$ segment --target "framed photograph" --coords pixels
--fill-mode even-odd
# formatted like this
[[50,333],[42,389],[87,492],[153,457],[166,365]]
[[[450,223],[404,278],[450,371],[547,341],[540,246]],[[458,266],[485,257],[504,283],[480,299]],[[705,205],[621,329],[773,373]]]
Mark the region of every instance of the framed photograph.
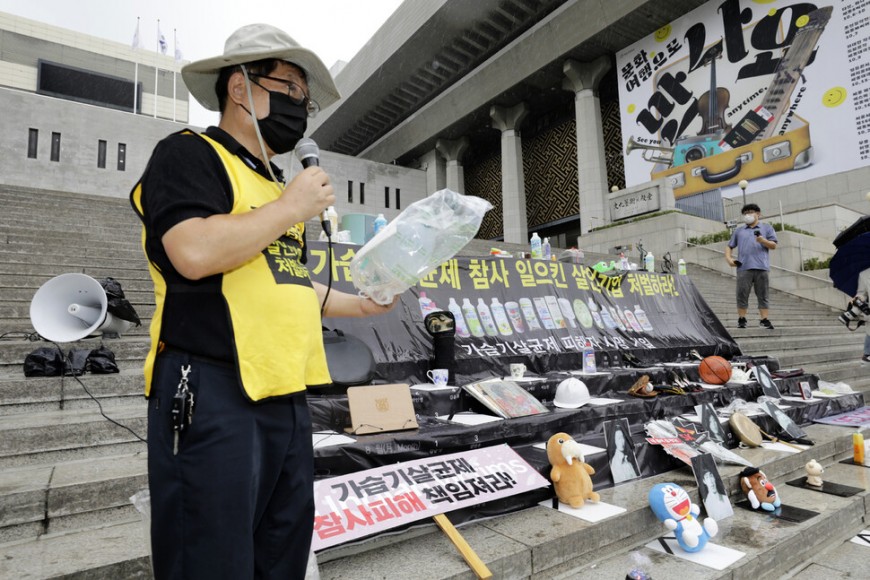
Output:
[[719,443],[725,443],[727,439],[727,435],[714,408],[710,402],[695,406],[696,413],[701,420],[701,424],[703,428],[708,434],[710,439]]
[[812,399],[812,392],[809,381],[801,381],[799,384],[800,393],[802,398],[806,400]]
[[707,515],[715,520],[720,521],[733,515],[733,508],[713,457],[708,453],[704,453],[692,458],[692,467],[695,478],[698,485],[699,493]]
[[634,449],[634,444],[630,430],[628,418],[623,418],[606,422],[604,427],[606,440],[606,447],[613,480],[615,484],[640,477],[641,473]]

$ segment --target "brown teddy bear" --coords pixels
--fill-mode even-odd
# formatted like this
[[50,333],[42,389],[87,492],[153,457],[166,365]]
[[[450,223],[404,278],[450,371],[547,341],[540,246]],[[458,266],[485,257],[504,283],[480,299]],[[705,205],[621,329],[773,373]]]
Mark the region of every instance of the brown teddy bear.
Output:
[[549,438],[546,448],[549,461],[552,466],[550,477],[554,485],[555,491],[559,501],[575,508],[581,508],[587,500],[597,503],[600,499],[599,494],[593,491],[593,484],[590,476],[595,473],[594,469],[584,461],[584,457],[580,445],[569,435],[565,433],[557,433]]

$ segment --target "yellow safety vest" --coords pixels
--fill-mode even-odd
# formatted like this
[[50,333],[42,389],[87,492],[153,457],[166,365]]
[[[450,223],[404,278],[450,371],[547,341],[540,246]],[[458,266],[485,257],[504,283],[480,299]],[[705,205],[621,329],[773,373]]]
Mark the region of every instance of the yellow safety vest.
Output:
[[[312,286],[308,270],[299,260],[303,243],[304,224],[300,222],[258,254],[240,266],[222,275],[221,291],[227,304],[237,368],[245,394],[252,402],[306,390],[306,385],[331,383],[323,345],[319,301]],[[231,214],[243,214],[277,199],[283,189],[253,170],[241,159],[207,136],[198,135],[214,148],[226,169],[232,189],[233,199]],[[158,267],[149,260],[149,269],[154,284],[156,307],[150,328],[151,346],[145,362],[145,394],[149,397],[158,345],[160,341],[163,306],[169,289]],[[141,201],[142,186],[140,181],[130,195],[134,205],[141,216],[143,212]],[[145,250],[147,234],[143,226],[142,243]]]

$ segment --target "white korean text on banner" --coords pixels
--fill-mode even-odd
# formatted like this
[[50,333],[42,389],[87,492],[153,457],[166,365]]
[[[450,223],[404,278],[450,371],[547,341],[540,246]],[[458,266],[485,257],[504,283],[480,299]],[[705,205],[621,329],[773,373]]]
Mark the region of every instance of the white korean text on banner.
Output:
[[616,57],[627,187],[664,177],[672,184],[677,199],[722,187],[723,197],[739,195],[738,181],[750,181],[751,193],[861,167],[870,160],[870,0],[846,0],[815,3],[787,0],[712,0],[622,51]]
[[549,482],[545,479],[507,445],[497,445],[455,454],[409,461],[318,481],[315,482],[315,523],[312,547],[315,551],[458,509],[548,486]]

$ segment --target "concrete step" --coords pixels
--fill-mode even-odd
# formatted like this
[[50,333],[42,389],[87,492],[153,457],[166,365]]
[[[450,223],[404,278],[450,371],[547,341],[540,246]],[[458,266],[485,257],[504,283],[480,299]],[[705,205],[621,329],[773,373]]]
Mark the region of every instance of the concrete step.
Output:
[[150,579],[152,575],[143,524],[138,518],[127,522],[81,530],[71,533],[46,534],[35,541],[18,542],[0,545],[0,577],[22,580],[34,580],[48,578],[87,579],[91,580]]
[[[0,437],[5,442],[0,452],[0,468],[36,465],[49,465],[56,462],[144,451],[146,445],[126,429],[106,420],[96,408],[51,411],[4,416],[0,424]],[[112,407],[109,417],[144,438],[146,431],[146,402],[142,398],[138,403]]]
[[[0,302],[0,319],[9,319],[13,320],[17,319],[30,321],[30,300],[15,302]],[[156,307],[153,303],[138,303],[130,301],[140,319],[144,318],[151,319]]]
[[130,521],[139,517],[129,498],[139,490],[147,488],[147,457],[145,452],[58,463],[54,465],[4,469],[0,476],[0,487],[4,492],[0,499],[4,508],[0,514],[0,544],[23,540],[35,540],[42,535],[73,531],[100,525]]
[[[52,273],[48,272],[47,268],[41,273],[0,273],[0,291],[5,298],[7,291],[13,289],[26,289],[31,291],[30,297],[40,286],[53,277]],[[126,270],[124,279],[112,275],[121,285],[126,295],[130,292],[139,292],[146,296],[150,293],[153,299],[153,284],[147,271],[144,267],[139,270]],[[99,279],[108,277],[105,275],[96,275],[89,273],[93,277]]]
[[[39,286],[31,288],[5,288],[0,283],[0,292],[2,292],[3,298],[0,305],[7,304],[11,304],[26,303],[28,306]],[[128,290],[122,282],[122,289],[127,300],[132,304],[154,304],[154,294],[152,289],[137,290],[129,289]]]
[[[800,542],[810,551],[841,540],[858,531],[868,510],[868,492],[846,499],[787,486],[784,482],[804,475],[803,465],[812,457],[827,467],[826,479],[867,489],[870,475],[865,468],[841,466],[836,462],[850,453],[851,430],[813,424],[806,429],[817,445],[809,450],[794,454],[757,449],[736,451],[764,470],[787,504],[817,510],[821,514],[800,525],[786,524],[757,513],[735,508],[735,516],[720,523],[721,532],[713,542],[747,552],[746,556],[722,574],[672,558],[659,557],[641,546],[667,531],[648,508],[647,491],[656,483],[671,481],[686,488],[695,503],[700,503],[692,474],[687,466],[665,474],[600,490],[601,501],[628,509],[624,514],[593,524],[541,506],[463,526],[460,532],[497,578],[623,578],[634,564],[629,551],[640,550],[654,563],[649,572],[653,578],[745,578],[762,576],[777,577],[776,571],[790,569],[808,556]],[[365,544],[333,548],[318,555],[322,580],[414,577],[435,580],[469,578],[468,570],[459,554],[443,535],[434,531],[428,535],[408,538],[377,538]],[[719,466],[733,503],[741,499],[737,474],[740,466]]]
[[[7,268],[16,264],[32,264],[56,266],[59,273],[80,271],[84,268],[98,264],[100,268],[114,270],[125,270],[135,266],[139,268],[146,268],[147,264],[144,257],[140,252],[137,256],[132,255],[128,258],[116,257],[110,248],[105,251],[88,255],[77,253],[67,256],[51,254],[41,254],[31,255],[27,253],[4,251],[0,249],[0,263],[7,264]],[[118,274],[111,276],[117,279],[122,279]]]
[[0,375],[0,416],[16,415],[29,413],[81,409],[94,409],[96,404],[85,389],[98,399],[101,405],[106,409],[121,406],[135,405],[141,401],[144,391],[144,378],[142,368],[142,360],[137,360],[119,362],[120,372],[116,374],[99,375],[91,373],[78,377],[84,387],[74,377],[24,377],[21,368],[12,373],[13,367],[5,367]]
[[[88,339],[61,345],[65,353],[73,349],[93,349],[98,347],[101,343],[114,353],[116,361],[143,360],[149,349],[150,344],[147,335],[143,334],[138,336],[127,336],[117,339]],[[2,343],[0,350],[0,364],[11,365],[22,365],[26,355],[41,346],[45,346],[49,343],[16,340]]]

